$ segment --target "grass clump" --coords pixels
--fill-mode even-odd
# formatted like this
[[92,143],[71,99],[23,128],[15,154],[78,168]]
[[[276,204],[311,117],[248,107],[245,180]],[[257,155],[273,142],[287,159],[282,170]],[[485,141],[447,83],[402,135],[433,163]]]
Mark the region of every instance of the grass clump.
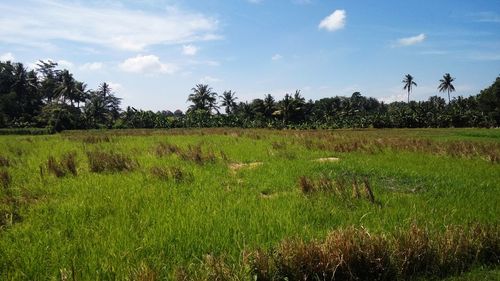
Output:
[[0,155],[0,167],[8,167],[10,166],[10,162],[8,158],[5,157]]
[[68,152],[63,155],[59,162],[55,157],[51,156],[48,159],[46,165],[48,172],[59,178],[68,175],[66,174],[71,174],[74,176],[78,175],[77,167],[76,152]]
[[155,147],[155,153],[158,157],[162,157],[167,156],[174,154],[180,154],[181,150],[178,146],[173,144],[162,142]]
[[406,280],[420,277],[445,276],[461,273],[476,265],[500,265],[500,231],[498,226],[477,225],[467,229],[456,227],[450,227],[443,233],[431,233],[415,226],[395,235],[390,236],[371,234],[364,229],[349,228],[333,231],[322,241],[285,240],[276,247],[269,250],[258,250],[252,253],[249,262],[251,273],[255,280]]
[[0,170],[0,185],[3,189],[7,190],[10,186],[12,182],[12,179],[8,171],[6,170]]
[[107,172],[114,172],[131,171],[135,169],[139,164],[133,160],[128,156],[124,154],[120,153],[100,151],[90,151],[92,152],[87,152],[87,156],[89,165],[90,172],[100,173]]
[[212,152],[214,151],[203,152],[201,145],[191,146],[192,145],[188,146],[187,150],[181,151],[179,154],[180,158],[186,161],[190,161],[200,165],[203,165],[207,163],[212,163],[216,161],[216,155]]
[[161,180],[165,181],[170,179],[176,182],[176,183],[180,183],[188,180],[192,178],[192,175],[183,171],[183,170],[177,167],[161,167],[155,166],[150,169],[150,173],[155,177]]
[[298,181],[298,185],[303,194],[308,195],[316,193],[332,193],[341,198],[346,199],[360,199],[364,198],[373,204],[377,203],[368,177],[364,177],[361,181],[354,177],[350,180],[342,176],[335,179],[331,179],[327,177],[323,176],[316,180],[306,176],[301,176]]

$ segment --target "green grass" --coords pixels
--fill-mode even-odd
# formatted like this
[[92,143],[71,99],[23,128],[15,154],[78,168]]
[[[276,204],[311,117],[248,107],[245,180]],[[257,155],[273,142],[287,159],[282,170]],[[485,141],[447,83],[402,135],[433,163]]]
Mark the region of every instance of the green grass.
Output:
[[[149,271],[159,279],[173,278],[175,270],[182,267],[197,270],[205,255],[224,256],[230,264],[240,265],[243,252],[275,246],[286,238],[321,239],[332,230],[345,227],[362,227],[374,233],[391,233],[415,224],[440,232],[448,225],[467,226],[476,223],[499,226],[500,220],[500,165],[489,160],[494,153],[500,153],[500,130],[471,129],[295,131],[207,129],[203,130],[74,132],[47,136],[0,136],[0,155],[10,160],[8,167],[0,167],[11,175],[12,183],[0,192],[0,214],[4,216],[15,213],[19,218],[0,226],[0,280],[55,280],[74,275],[79,280],[113,280],[136,279],[143,271]],[[326,193],[304,196],[297,185],[300,176],[337,178],[341,175],[347,177],[368,177],[380,206],[364,200],[348,200]],[[459,142],[485,148],[472,151],[419,150],[385,147],[372,151],[360,149],[342,153],[332,150],[331,145],[336,142],[353,142],[359,139],[378,142],[428,139],[431,147],[441,147]],[[87,153],[93,151],[104,151],[123,154],[137,162],[129,171],[95,173],[90,171]],[[212,153],[217,157],[214,162],[199,163],[183,159],[175,154],[159,157],[154,150],[160,142],[174,144],[185,150],[189,146],[201,145],[203,153]],[[57,159],[70,152],[76,153],[78,176],[69,174],[59,179],[46,171],[47,161],[51,155]],[[156,177],[151,172],[152,167],[179,168],[186,176],[186,180],[178,181]],[[477,269],[473,274],[477,281],[486,276],[498,277],[498,270]],[[231,170],[228,164],[262,162],[261,166]],[[322,163],[311,161],[323,157],[339,157],[341,161]],[[322,143],[323,147],[305,145],[307,139]]]

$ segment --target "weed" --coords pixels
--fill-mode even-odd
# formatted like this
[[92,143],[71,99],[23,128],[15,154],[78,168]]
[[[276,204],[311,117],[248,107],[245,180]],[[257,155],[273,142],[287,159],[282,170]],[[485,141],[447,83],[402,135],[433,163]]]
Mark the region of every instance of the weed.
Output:
[[[300,176],[298,183],[299,187],[303,194],[307,195],[309,194],[321,192],[324,193],[332,193],[341,198],[345,200],[354,199],[361,199],[362,194],[359,185],[359,181],[354,176],[351,184],[344,176],[340,176],[333,180],[325,176],[323,176],[316,180],[311,179],[305,176]],[[375,197],[369,181],[366,176],[363,180],[363,189],[366,199],[372,204],[376,203]],[[348,187],[352,185],[352,190]]]
[[202,151],[201,145],[198,145],[194,146],[188,146],[188,149],[180,152],[180,158],[186,161],[191,161],[196,163],[200,165],[202,165],[206,163],[211,163],[215,162],[216,158],[215,154],[211,151],[209,151],[205,153]]
[[135,270],[132,274],[132,278],[130,279],[137,281],[154,281],[159,280],[159,278],[157,272],[147,265],[143,263],[139,266],[139,268]]
[[392,236],[371,234],[364,229],[349,228],[333,231],[322,241],[285,240],[276,247],[267,251],[259,250],[254,251],[249,260],[249,267],[253,277],[257,280],[403,280],[429,276],[446,276],[463,272],[475,264],[492,265],[500,265],[500,232],[498,226],[485,226],[477,225],[467,229],[456,227],[450,227],[443,233],[431,233],[414,225],[409,229]]
[[161,167],[155,166],[150,169],[151,174],[159,179],[163,180],[167,180],[171,179],[175,181],[176,183],[180,183],[187,180],[187,179],[192,177],[187,173],[186,173],[181,169],[177,167]]
[[121,153],[100,151],[92,151],[87,153],[88,161],[90,171],[98,173],[107,172],[113,172],[130,171],[135,169],[138,165],[138,163],[134,161],[128,156]]
[[168,170],[162,167],[159,167],[155,166],[150,169],[150,172],[151,174],[159,179],[164,180],[168,180],[169,178],[169,174]]
[[63,177],[67,174],[66,173],[63,167],[53,156],[49,156],[48,160],[47,161],[47,166],[48,172],[56,176],[57,177]]
[[162,142],[163,143],[159,143],[155,148],[155,152],[158,157],[162,157],[171,155],[172,154],[179,154],[181,151],[181,149],[176,145],[171,144]]
[[[77,171],[76,152],[68,152],[62,156],[60,161],[57,161],[55,157],[49,156],[47,163],[47,171],[57,177],[63,177],[70,172],[73,176],[77,176]],[[43,179],[43,167],[40,167],[40,174]]]
[[8,167],[10,166],[10,162],[8,158],[5,157],[0,155],[0,167]]
[[9,189],[10,186],[12,182],[12,179],[8,171],[6,170],[0,170],[0,186],[6,190]]

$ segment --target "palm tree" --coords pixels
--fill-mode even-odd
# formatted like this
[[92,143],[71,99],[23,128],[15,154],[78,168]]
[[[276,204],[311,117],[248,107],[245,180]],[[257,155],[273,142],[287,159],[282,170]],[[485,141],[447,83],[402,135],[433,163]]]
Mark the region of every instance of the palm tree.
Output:
[[274,97],[270,94],[267,94],[264,98],[264,105],[265,115],[267,118],[271,117],[273,113],[275,110],[275,101]]
[[77,103],[77,107],[80,108],[80,102],[85,102],[87,99],[90,91],[87,88],[87,84],[86,84],[82,82],[76,82],[76,86],[75,87],[76,91],[75,100]]
[[88,122],[90,126],[95,127],[98,125],[105,125],[109,128],[119,116],[121,99],[117,97],[113,94],[112,90],[107,83],[103,83],[99,86],[97,91],[92,91],[87,95],[87,99],[85,103],[84,113]]
[[60,82],[56,89],[55,88],[56,94],[57,99],[62,99],[63,103],[65,103],[67,99],[69,99],[71,104],[71,106],[73,106],[73,102],[75,99],[77,91],[76,88],[76,82],[72,75],[68,70],[65,70],[61,72],[60,77]]
[[449,73],[446,73],[443,77],[443,79],[440,79],[441,84],[438,87],[439,91],[442,92],[447,92],[448,94],[449,104],[450,102],[450,92],[454,92],[455,90],[455,88],[452,83],[455,79],[454,77],[453,79]]
[[410,100],[409,101],[410,94],[412,90],[412,87],[415,86],[416,88],[417,84],[418,83],[414,82],[414,78],[412,75],[408,74],[407,74],[402,82],[403,83],[405,84],[403,89],[408,91],[408,104]]
[[190,107],[191,110],[204,110],[209,112],[212,110],[217,110],[218,108],[216,104],[216,98],[217,94],[211,90],[213,89],[205,84],[198,84],[191,90],[194,92],[189,95],[188,100],[193,103]]
[[234,92],[230,90],[229,91],[225,91],[220,97],[221,97],[221,106],[225,106],[226,107],[225,110],[228,115],[232,113],[236,104],[237,97],[235,96],[235,92]]

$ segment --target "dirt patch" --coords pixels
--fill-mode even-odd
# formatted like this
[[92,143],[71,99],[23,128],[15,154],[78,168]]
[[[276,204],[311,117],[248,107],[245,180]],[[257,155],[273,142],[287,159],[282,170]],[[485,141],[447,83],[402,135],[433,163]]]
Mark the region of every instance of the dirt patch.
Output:
[[326,158],[320,158],[312,161],[324,163],[325,162],[336,162],[340,161],[340,158],[333,157],[330,157]]
[[252,169],[257,167],[263,165],[263,162],[254,162],[250,163],[235,163],[229,164],[230,171],[231,170],[235,172],[242,169]]

